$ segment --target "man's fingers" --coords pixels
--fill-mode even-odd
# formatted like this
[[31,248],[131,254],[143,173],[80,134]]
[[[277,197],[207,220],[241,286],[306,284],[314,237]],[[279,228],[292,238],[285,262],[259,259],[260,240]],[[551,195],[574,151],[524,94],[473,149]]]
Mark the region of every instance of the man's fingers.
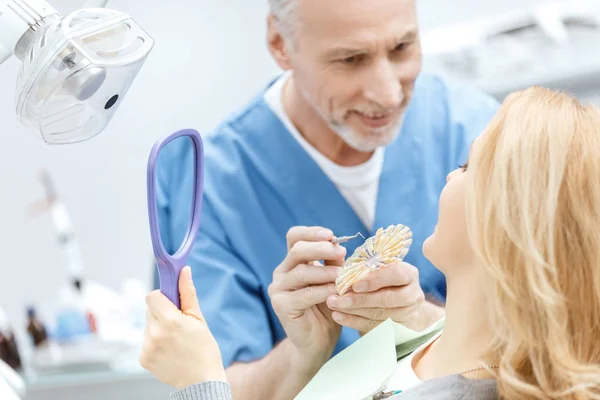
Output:
[[312,261],[319,260],[328,260],[343,261],[346,254],[346,249],[342,246],[337,245],[326,241],[316,242],[298,241],[291,247],[285,260],[280,266],[283,273],[290,270],[301,264],[307,264]]
[[287,301],[289,301],[289,308],[291,309],[303,311],[311,307],[325,302],[328,296],[335,292],[335,284],[324,284],[326,285],[310,286],[287,293]]
[[[346,250],[343,257],[338,258],[331,260],[324,260],[324,265],[329,266],[343,267],[345,260],[345,255],[347,251],[348,250]],[[343,246],[338,245],[338,246],[343,247]]]
[[[343,313],[350,315],[360,317],[371,320],[378,321],[384,321],[389,318],[399,313],[406,309],[400,308],[393,309],[381,308],[362,308],[364,309],[347,310]],[[412,313],[412,307],[411,310]]]
[[366,292],[373,292],[382,288],[408,285],[416,280],[418,281],[418,271],[416,267],[404,262],[399,262],[370,272],[366,277],[352,286],[352,290],[357,293]]
[[342,311],[359,309],[364,308],[393,308],[405,306],[405,299],[403,299],[402,292],[397,289],[382,289],[376,292],[363,294],[355,293],[348,293],[343,296],[334,295],[327,299],[327,305],[332,309]]
[[360,316],[352,315],[338,312],[334,311],[332,314],[332,318],[339,324],[356,330],[362,333],[365,333],[370,331],[379,325],[382,321],[368,319]]
[[281,290],[297,290],[308,286],[319,285],[330,283],[334,283],[339,273],[340,267],[335,267],[315,266],[311,265],[301,264],[281,276],[279,286]]
[[178,317],[181,313],[180,312],[171,301],[158,290],[156,290],[149,293],[146,297],[146,302],[149,311],[159,322],[163,323],[167,323]]
[[288,230],[286,237],[288,251],[292,248],[295,243],[299,241],[328,241],[332,240],[334,236],[332,231],[328,229],[322,227],[314,226],[310,227],[304,226],[295,226]]
[[191,313],[195,314],[199,317],[202,316],[199,304],[195,287],[193,282],[191,268],[187,265],[181,272],[179,279],[179,286],[181,309],[182,313]]
[[399,288],[389,288],[381,289],[375,292],[365,293],[348,293],[343,296],[332,295],[327,301],[327,305],[332,309],[341,311],[365,308],[393,308],[406,307],[415,304],[421,304],[424,300],[424,294],[418,285],[412,285]]
[[337,310],[333,312],[340,312],[344,314],[356,316],[375,321],[384,321],[389,318],[397,322],[402,322],[407,321],[414,317],[415,313],[419,310],[421,306],[415,304],[407,307],[389,308],[370,308],[342,310]]

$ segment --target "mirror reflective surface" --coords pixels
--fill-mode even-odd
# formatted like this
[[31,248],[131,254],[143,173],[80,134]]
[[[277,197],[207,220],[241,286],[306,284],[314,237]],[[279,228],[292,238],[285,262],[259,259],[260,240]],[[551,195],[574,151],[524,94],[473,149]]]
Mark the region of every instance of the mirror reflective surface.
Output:
[[193,214],[192,210],[195,186],[195,150],[193,141],[187,136],[179,136],[164,145],[157,156],[155,181],[156,187],[156,202],[160,235],[165,251],[170,255],[174,255],[182,246],[191,223]]

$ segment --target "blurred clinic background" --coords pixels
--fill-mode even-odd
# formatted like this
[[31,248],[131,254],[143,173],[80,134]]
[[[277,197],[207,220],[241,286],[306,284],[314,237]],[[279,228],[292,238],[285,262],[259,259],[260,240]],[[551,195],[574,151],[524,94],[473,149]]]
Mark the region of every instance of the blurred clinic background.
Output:
[[[136,364],[145,315],[144,295],[151,288],[154,271],[146,204],[146,168],[149,151],[157,138],[185,127],[205,132],[243,104],[280,72],[267,51],[265,39],[267,0],[109,0],[107,6],[130,14],[156,41],[155,47],[105,132],[89,141],[69,146],[47,146],[19,123],[15,115],[15,84],[20,62],[14,57],[0,66],[0,272],[0,332],[13,332],[20,359],[20,371],[27,380],[25,399],[166,399],[170,389],[151,378]],[[424,70],[473,84],[501,100],[508,92],[536,84],[568,90],[583,99],[595,101],[600,98],[600,1],[468,0],[417,0],[424,53]],[[45,325],[48,334],[62,339],[63,344],[35,350],[33,338],[45,336],[40,325]],[[79,259],[84,291],[79,291],[70,279],[69,259]],[[81,7],[87,2],[72,0],[49,0],[63,14]],[[45,183],[54,188],[59,206],[54,215],[40,200],[46,199]],[[75,239],[58,237],[57,228],[70,222]],[[89,334],[70,341],[73,331],[89,329]],[[3,355],[10,360],[10,350]]]

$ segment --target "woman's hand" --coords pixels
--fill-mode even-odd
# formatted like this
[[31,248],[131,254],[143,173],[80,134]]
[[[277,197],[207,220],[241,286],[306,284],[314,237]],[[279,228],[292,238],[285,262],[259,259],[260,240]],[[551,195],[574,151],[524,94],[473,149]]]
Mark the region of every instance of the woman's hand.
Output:
[[181,305],[181,312],[159,291],[153,291],[146,297],[147,309],[147,322],[143,347],[139,360],[140,364],[164,383],[176,388],[181,389],[190,385],[211,380],[227,381],[222,362],[220,350],[203,317],[201,312],[192,278],[190,267],[185,267],[182,271],[179,278],[179,286]]

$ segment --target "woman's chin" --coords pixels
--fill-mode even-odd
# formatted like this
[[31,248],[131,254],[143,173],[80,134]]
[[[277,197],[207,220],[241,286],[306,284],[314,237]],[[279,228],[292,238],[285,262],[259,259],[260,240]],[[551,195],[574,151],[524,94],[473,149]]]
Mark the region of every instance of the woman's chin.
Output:
[[[435,236],[436,231],[434,229],[434,232],[428,237],[427,237],[423,243],[422,248],[423,255],[430,261],[431,261],[430,257],[431,251],[433,247]],[[437,225],[436,228],[437,230]]]

